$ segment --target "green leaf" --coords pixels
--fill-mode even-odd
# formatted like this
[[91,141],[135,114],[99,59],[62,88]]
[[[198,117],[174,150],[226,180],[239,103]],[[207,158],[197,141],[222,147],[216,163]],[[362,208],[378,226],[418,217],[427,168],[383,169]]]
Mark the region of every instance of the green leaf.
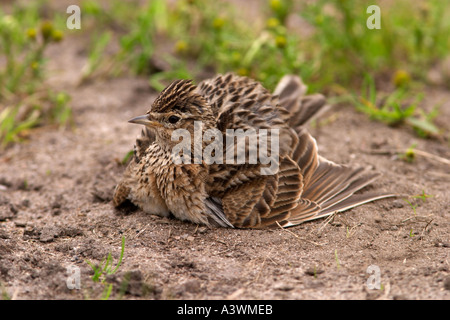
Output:
[[439,128],[431,122],[423,119],[419,119],[414,117],[407,118],[407,122],[412,126],[429,134],[435,135],[439,134]]

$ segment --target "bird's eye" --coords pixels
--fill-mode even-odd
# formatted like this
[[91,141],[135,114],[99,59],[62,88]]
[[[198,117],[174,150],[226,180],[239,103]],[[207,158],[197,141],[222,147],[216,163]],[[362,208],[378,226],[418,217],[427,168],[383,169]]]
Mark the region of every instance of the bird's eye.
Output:
[[169,123],[174,124],[180,120],[181,119],[177,116],[173,115],[168,118]]

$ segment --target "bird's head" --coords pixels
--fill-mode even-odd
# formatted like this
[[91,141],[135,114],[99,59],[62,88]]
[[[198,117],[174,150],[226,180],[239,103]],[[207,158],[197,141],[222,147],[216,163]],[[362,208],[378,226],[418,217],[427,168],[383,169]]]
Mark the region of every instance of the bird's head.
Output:
[[182,129],[188,130],[193,138],[195,121],[201,121],[203,130],[215,127],[215,119],[212,110],[203,97],[203,96],[195,92],[196,86],[192,84],[192,80],[176,80],[163,90],[153,103],[149,111],[144,115],[133,118],[128,122],[144,125],[154,132],[156,137],[156,142],[163,147],[173,147],[177,142],[172,140],[172,135],[175,130]]

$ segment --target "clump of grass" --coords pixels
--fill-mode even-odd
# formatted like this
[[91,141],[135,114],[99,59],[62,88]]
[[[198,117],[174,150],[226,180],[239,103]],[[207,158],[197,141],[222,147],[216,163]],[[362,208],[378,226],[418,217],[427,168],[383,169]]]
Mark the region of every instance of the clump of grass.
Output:
[[61,30],[57,29],[52,21],[39,19],[38,8],[34,6],[28,7],[15,7],[12,14],[5,14],[0,9],[0,61],[4,61],[0,65],[0,148],[4,148],[9,144],[21,140],[28,130],[38,125],[49,123],[66,124],[70,117],[70,110],[68,103],[70,99],[67,94],[54,92],[45,86],[45,63],[44,52],[49,45],[63,40],[64,34]]
[[391,126],[396,126],[405,124],[413,128],[416,133],[422,137],[427,137],[439,134],[440,131],[432,121],[438,114],[438,108],[434,108],[431,112],[427,114],[417,106],[423,98],[423,94],[417,94],[412,102],[407,102],[407,97],[411,94],[406,88],[397,88],[391,93],[383,97],[377,92],[374,79],[367,74],[363,83],[363,91],[361,95],[354,95],[352,100],[357,110],[367,114],[371,119],[383,122]]
[[21,135],[31,128],[36,126],[39,122],[39,116],[37,110],[33,110],[27,115],[23,118],[17,120],[17,116],[21,108],[20,104],[13,106],[8,106],[3,109],[0,114],[0,147],[3,148],[12,142],[16,142],[21,140]]
[[95,282],[101,283],[104,287],[101,299],[104,300],[108,300],[113,288],[113,284],[106,281],[106,276],[116,273],[120,266],[124,255],[125,245],[125,237],[122,237],[121,251],[118,263],[114,268],[113,263],[113,259],[111,253],[107,254],[109,255],[103,259],[99,266],[89,261],[86,261],[91,268],[95,272],[91,279]]
[[432,108],[432,110],[428,113],[421,109],[417,109],[417,117],[412,117],[408,118],[408,125],[412,126],[417,135],[423,138],[435,137],[440,135],[442,130],[439,129],[434,123],[434,119],[439,115],[440,105],[437,105]]

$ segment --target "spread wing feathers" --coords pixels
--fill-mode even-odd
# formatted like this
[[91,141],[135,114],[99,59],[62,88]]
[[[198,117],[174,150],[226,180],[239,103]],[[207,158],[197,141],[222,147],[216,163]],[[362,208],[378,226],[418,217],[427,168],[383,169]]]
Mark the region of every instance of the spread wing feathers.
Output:
[[287,157],[280,161],[280,168],[276,175],[266,176],[262,175],[254,176],[254,172],[244,173],[245,179],[240,177],[238,181],[235,179],[233,185],[226,190],[222,198],[222,206],[224,214],[228,220],[233,226],[243,228],[261,228],[272,224],[276,221],[283,220],[288,218],[292,209],[296,207],[301,195],[302,185],[302,178],[297,164],[291,158]]
[[368,173],[362,168],[353,169],[342,165],[338,165],[319,156],[319,164],[317,168],[308,183],[305,183],[301,201],[300,200],[299,206],[292,210],[291,218],[280,224],[284,227],[293,226],[308,221],[328,216],[336,212],[344,211],[371,201],[394,196],[393,194],[359,194],[355,195],[354,193],[363,188],[377,179],[379,175]]
[[277,227],[279,223],[283,227],[288,227],[297,225],[302,223],[306,221],[312,220],[317,216],[321,209],[319,205],[307,199],[300,199],[297,207],[293,211],[290,218],[284,220],[278,221],[273,224],[267,227]]
[[307,90],[307,87],[298,76],[290,75],[286,75],[280,80],[273,94],[279,97],[279,104],[289,112],[289,117],[287,121],[290,126],[294,128],[306,124],[309,120],[326,106],[326,100],[324,96],[320,94],[305,95]]
[[265,181],[261,178],[257,178],[236,186],[226,192],[222,199],[222,202],[224,213],[232,225],[236,227],[250,227],[259,224],[261,217],[253,210],[258,201],[262,197],[265,186]]
[[280,161],[280,168],[277,174],[277,187],[274,200],[270,207],[270,212],[264,214],[260,213],[261,219],[260,225],[254,227],[264,227],[272,225],[278,221],[282,221],[289,218],[291,215],[291,211],[298,206],[302,192],[303,186],[302,176],[297,163],[288,157],[286,157]]
[[[250,79],[227,74],[204,82],[198,88],[213,107],[219,129],[226,134],[226,129],[280,129],[280,160],[278,173],[271,176],[264,176],[260,174],[261,165],[249,165],[247,161],[244,165],[210,167],[210,175],[213,179],[211,185],[217,197],[222,199],[222,210],[229,222],[236,227],[251,227],[255,228],[278,225],[289,226],[326,216],[338,211],[342,211],[367,202],[386,197],[391,195],[354,195],[354,193],[374,181],[379,175],[367,173],[363,168],[352,168],[336,164],[319,156],[316,141],[302,126],[326,106],[326,99],[321,94],[305,95],[307,88],[299,77],[291,75],[283,77],[272,96],[258,83]],[[234,155],[241,154],[253,148],[238,150],[234,144]]]
[[347,188],[355,181],[359,182],[360,176],[364,169],[362,168],[353,169],[342,165],[338,165],[319,157],[319,164],[311,179],[305,187],[302,197],[313,201],[317,203],[322,204],[335,196],[338,192]]
[[374,192],[372,193],[356,194],[352,194],[351,196],[344,199],[329,206],[321,211],[319,217],[323,217],[327,216],[336,212],[340,212],[345,211],[357,206],[373,201],[390,197],[395,197],[395,194],[382,194]]
[[303,182],[305,185],[309,185],[309,181],[316,170],[318,166],[318,149],[317,144],[314,138],[308,133],[306,129],[298,129],[298,143],[295,148],[293,152],[292,159],[297,162],[303,177]]

